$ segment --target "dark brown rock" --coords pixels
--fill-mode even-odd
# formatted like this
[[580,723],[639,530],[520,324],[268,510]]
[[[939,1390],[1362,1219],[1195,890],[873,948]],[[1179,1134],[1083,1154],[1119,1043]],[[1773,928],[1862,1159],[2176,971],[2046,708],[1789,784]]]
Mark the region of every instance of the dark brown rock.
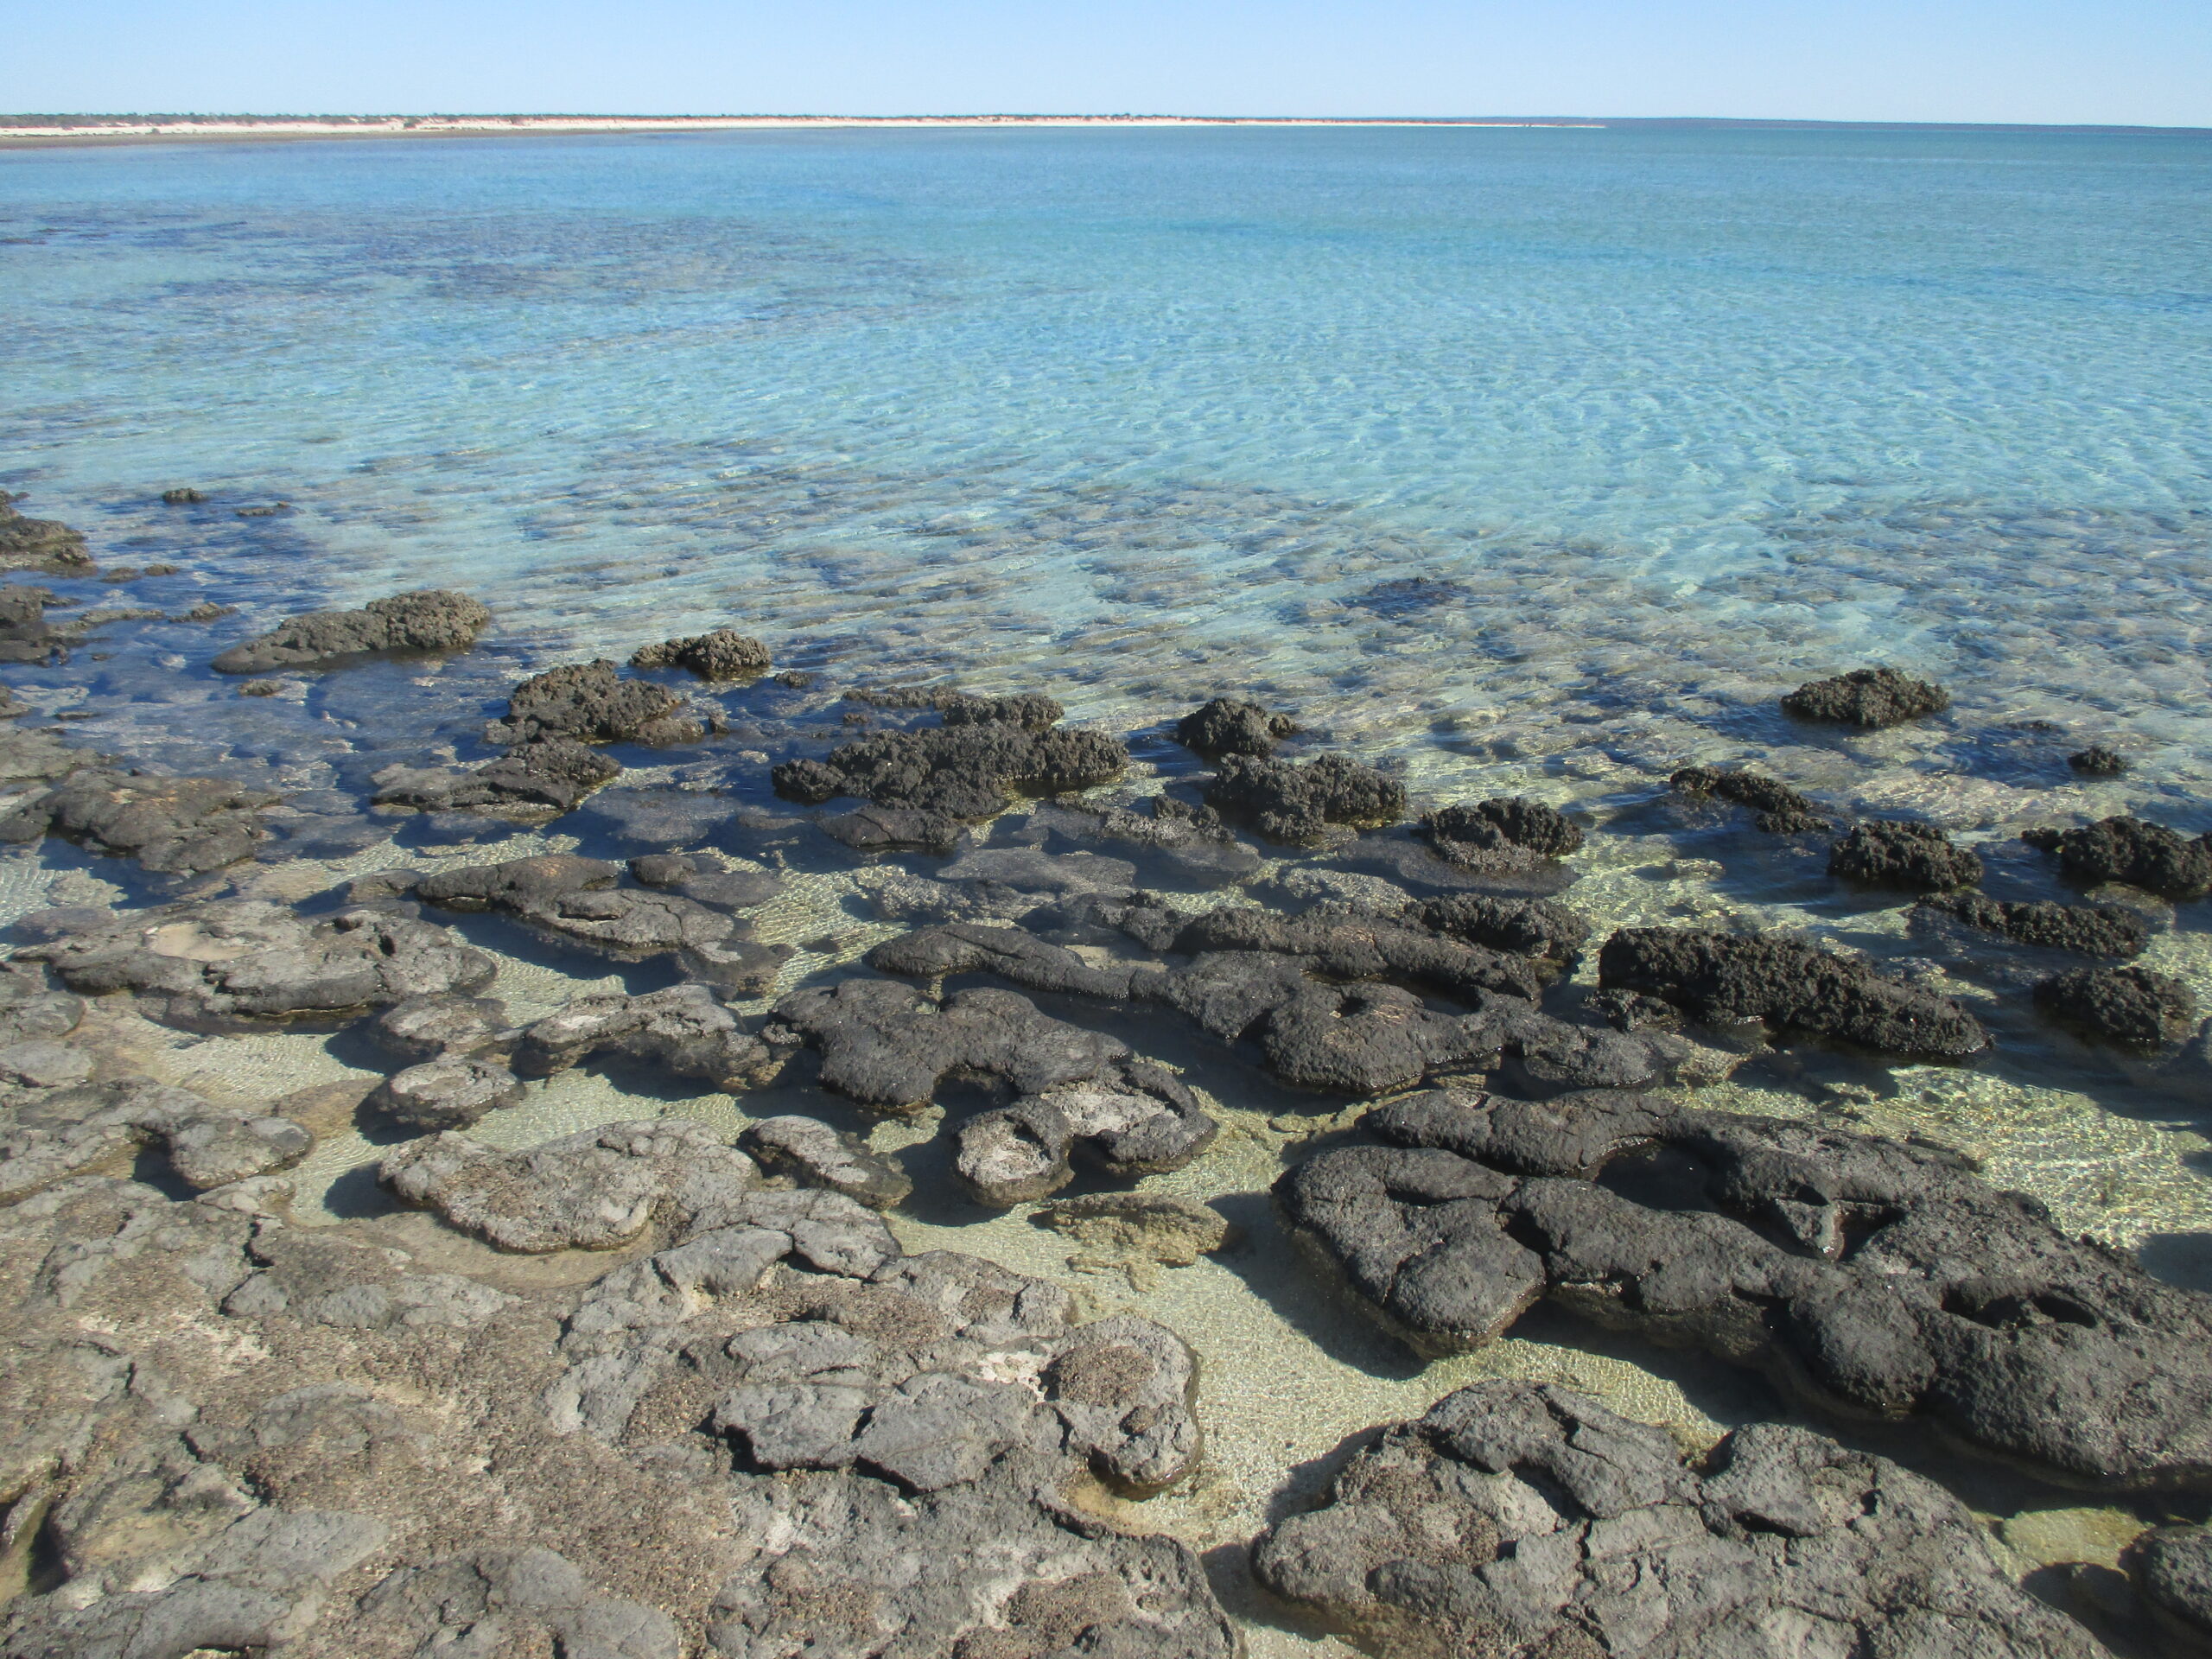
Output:
[[2084,967],[2053,976],[2035,987],[2036,1005],[2050,1016],[2088,1035],[2118,1046],[2148,1052],[2187,1039],[2193,1031],[2197,1008],[2187,985],[2173,977],[2133,965],[2123,967]]
[[486,726],[486,741],[501,745],[524,743],[548,736],[569,738],[585,743],[634,742],[654,747],[695,741],[708,734],[708,726],[676,693],[652,681],[620,679],[613,663],[603,660],[556,667],[522,681],[511,695],[507,716]]
[[1949,708],[1948,693],[1931,683],[1910,678],[1891,668],[1857,670],[1829,679],[1808,683],[1780,700],[1783,711],[1801,719],[1842,723],[1871,729],[1893,726]]
[[1954,845],[1945,833],[1936,826],[1908,820],[1875,820],[1859,823],[1831,849],[1828,874],[1867,884],[1922,892],[1942,892],[1976,886],[1983,877],[1983,864],[1975,854]]
[[2137,957],[2148,946],[2151,928],[2140,913],[2121,906],[2074,906],[2046,901],[2020,902],[2000,901],[1975,892],[1959,892],[1923,898],[1915,907],[1911,919],[1916,928],[1930,918],[1945,918],[2020,944],[2091,956],[2125,957]]
[[365,655],[410,652],[452,652],[469,650],[491,620],[489,610],[469,595],[444,590],[420,590],[373,601],[360,610],[317,612],[289,619],[276,628],[219,653],[210,664],[219,673],[259,674],[276,668],[323,664]]
[[1302,764],[1231,753],[1223,757],[1214,777],[1205,785],[1207,802],[1225,816],[1246,822],[1268,839],[1297,845],[1323,840],[1332,825],[1370,828],[1387,826],[1404,817],[1407,797],[1402,783],[1339,754],[1323,754]]
[[1296,729],[1286,716],[1271,714],[1259,704],[1231,698],[1216,697],[1178,721],[1176,741],[1211,760],[1231,754],[1263,757],[1272,754],[1276,741]]
[[769,651],[760,641],[723,627],[702,635],[673,639],[639,650],[629,659],[632,669],[675,668],[685,669],[703,681],[717,683],[754,678],[766,672],[772,664]]
[[1697,766],[1679,770],[1669,779],[1672,790],[1693,799],[1715,796],[1753,810],[1757,828],[1773,834],[1802,834],[1826,830],[1829,822],[1811,798],[1771,778],[1745,769]]
[[2170,829],[2129,816],[2114,816],[2075,829],[2029,830],[2021,837],[2030,844],[2056,855],[2068,874],[2086,883],[2123,882],[2180,903],[2202,898],[2212,890],[2212,836],[2190,840]]

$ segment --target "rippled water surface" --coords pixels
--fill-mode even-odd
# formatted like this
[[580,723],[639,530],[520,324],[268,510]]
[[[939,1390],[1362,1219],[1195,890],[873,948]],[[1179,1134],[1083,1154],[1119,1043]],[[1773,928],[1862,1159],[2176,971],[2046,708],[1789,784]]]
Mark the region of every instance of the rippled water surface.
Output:
[[[1418,800],[1512,790],[1576,808],[1596,831],[1567,897],[1596,925],[1728,920],[1908,958],[1903,896],[1841,893],[1812,853],[1664,804],[1664,776],[1688,760],[1756,761],[1835,810],[1933,817],[1986,855],[1994,894],[2061,896],[2018,830],[2130,809],[2194,833],[2212,830],[2212,139],[2018,134],[1259,130],[774,134],[168,146],[0,153],[0,315],[9,346],[0,480],[87,532],[105,564],[177,563],[124,599],[174,613],[201,598],[241,607],[217,623],[118,622],[66,668],[10,668],[10,683],[94,747],[326,791],[325,811],[410,746],[481,756],[470,732],[521,669],[731,622],[832,680],[1048,690],[1167,772],[1192,767],[1159,726],[1217,690],[1262,695],[1326,744],[1402,770]],[[1208,1363],[1212,1484],[1157,1506],[1202,1545],[1243,1539],[1346,1435],[1488,1372],[1563,1376],[1693,1435],[1777,1407],[1770,1395],[1541,1319],[1488,1354],[1425,1369],[1313,1297],[1268,1232],[1262,1189],[1339,1103],[1287,1100],[1219,1057],[1191,1065],[1230,1131],[1206,1160],[1152,1185],[1211,1199],[1255,1232],[1247,1254],[1177,1271],[1144,1304],[1190,1334]],[[1952,1143],[2171,1277],[2212,1287],[2206,1072],[2132,1069],[2041,1027],[2013,979],[1914,962],[1998,1031],[1996,1057],[1955,1071],[1784,1054],[1709,1092],[1712,1103],[1848,1120]],[[243,703],[207,658],[283,613],[429,583],[471,588],[496,613],[485,648],[442,669],[361,667]],[[1773,700],[1804,677],[1883,661],[1942,680],[1949,714],[1871,737],[1788,725]],[[320,1037],[180,1045],[175,1077],[262,1096],[353,1074]],[[1057,1236],[930,1196],[927,1154],[905,1236],[1062,1274]],[[480,1130],[505,1145],[667,1106],[573,1074]],[[866,913],[845,871],[810,870],[760,919],[763,938],[800,944]],[[118,897],[116,866],[49,849],[42,868],[11,864],[0,910]],[[633,784],[693,783],[765,798],[765,752],[625,753]],[[2146,962],[2212,1004],[2212,939],[2202,905],[2164,913]],[[521,1011],[549,1010],[605,970],[508,956],[502,986]],[[302,1175],[332,1215],[360,1198],[372,1147],[334,1133]],[[2126,779],[2086,785],[2063,757],[2094,740],[2130,756]],[[881,926],[793,958],[784,987],[838,970]],[[284,897],[421,851],[403,845],[296,879]],[[576,820],[472,857],[577,842]],[[734,1123],[749,1107],[716,1096],[673,1107]],[[203,507],[158,505],[179,484],[207,492]]]

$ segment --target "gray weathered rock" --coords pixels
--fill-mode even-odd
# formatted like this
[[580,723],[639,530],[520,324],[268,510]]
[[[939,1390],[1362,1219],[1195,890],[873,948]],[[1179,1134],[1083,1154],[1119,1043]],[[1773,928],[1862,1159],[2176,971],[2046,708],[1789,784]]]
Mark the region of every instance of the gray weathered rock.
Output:
[[550,1548],[480,1549],[422,1566],[400,1567],[384,1579],[362,1601],[361,1609],[376,1629],[420,1642],[410,1649],[416,1654],[489,1654],[500,1646],[527,1651],[532,1648],[582,1659],[681,1659],[684,1646],[676,1621],[657,1608],[599,1592],[569,1561]]
[[217,1107],[189,1091],[136,1077],[92,1084],[88,1061],[73,1075],[47,1088],[18,1088],[0,1092],[0,1203],[11,1202],[80,1173],[126,1165],[141,1147],[161,1146],[175,1176],[201,1192],[298,1164],[315,1144],[310,1132],[284,1117]]
[[493,961],[439,925],[367,908],[313,919],[261,900],[179,904],[115,916],[95,913],[85,924],[18,951],[21,959],[48,962],[72,988],[94,995],[125,989],[137,995],[158,1018],[180,1025],[219,1027],[257,1020],[349,1017],[419,996],[474,993],[490,983],[497,970]]
[[1127,1179],[1179,1168],[1206,1150],[1218,1128],[1178,1077],[1150,1062],[1124,1058],[1110,1071],[1024,1096],[1007,1108],[978,1114],[956,1129],[955,1177],[977,1203],[1001,1208],[1045,1197],[1074,1179],[1073,1155],[1082,1151],[1116,1178]]
[[1982,861],[1974,852],[1955,846],[1939,827],[1907,820],[1876,820],[1859,823],[1831,849],[1828,874],[1872,885],[1926,892],[1942,892],[1976,886],[1983,877]]
[[889,1209],[904,1199],[912,1192],[912,1181],[895,1161],[869,1151],[858,1139],[815,1118],[785,1114],[750,1123],[740,1136],[740,1144],[766,1171],[791,1175],[807,1185],[838,1192],[874,1210]]
[[2212,1532],[2201,1526],[2171,1526],[2155,1529],[2135,1541],[2130,1551],[2130,1577],[2156,1623],[2179,1654],[2212,1652]]
[[457,1129],[470,1126],[494,1110],[518,1104],[523,1097],[523,1084],[505,1065],[482,1057],[448,1054],[412,1065],[387,1077],[366,1099],[370,1108],[401,1124],[422,1132]]
[[1405,816],[1407,794],[1397,780],[1338,754],[1323,754],[1302,764],[1232,753],[1223,757],[1205,791],[1208,803],[1226,816],[1243,820],[1270,841],[1306,845],[1324,839],[1333,825],[1372,829],[1396,823]]
[[1601,985],[1656,995],[1708,1021],[1764,1022],[1772,1028],[1836,1039],[1885,1053],[1937,1059],[1961,1059],[1987,1048],[1990,1040],[1980,1024],[1956,1002],[1888,979],[1864,963],[1791,940],[1689,930],[1624,929],[1611,936],[1599,954]]
[[1895,725],[1949,708],[1948,693],[1931,683],[1914,679],[1888,667],[1857,670],[1827,680],[1809,682],[1780,699],[1783,711],[1801,719],[1842,723],[1866,728],[1878,728]]
[[704,1124],[690,1119],[671,1118],[612,1124],[518,1152],[496,1151],[457,1134],[442,1133],[406,1143],[385,1157],[377,1173],[379,1182],[404,1201],[434,1209],[449,1223],[505,1250],[534,1254],[565,1249],[607,1249],[627,1243],[658,1218],[678,1232],[692,1225],[701,1215],[741,1198],[758,1179],[757,1167]]
[[550,1076],[602,1053],[658,1066],[679,1077],[699,1079],[721,1092],[740,1093],[771,1081],[786,1057],[754,1036],[705,986],[691,982],[640,995],[610,995],[580,997],[523,1032],[513,1052],[512,1066],[524,1077]]
[[584,798],[620,775],[623,768],[611,758],[569,738],[550,737],[518,745],[504,756],[474,768],[392,766],[372,774],[377,788],[372,804],[385,807],[404,807],[425,813],[463,811],[525,823],[542,823],[574,809]]
[[183,875],[208,872],[251,857],[266,832],[258,813],[282,798],[219,779],[158,776],[95,768],[79,771],[0,817],[0,841],[31,841],[50,832],[110,856],[133,858],[149,871]]
[[1811,1405],[1851,1415],[1929,1419],[1952,1438],[2066,1482],[2116,1489],[2212,1488],[2212,1375],[2196,1358],[2212,1335],[2212,1298],[2163,1284],[2105,1249],[2061,1233],[2032,1200],[1991,1188],[1941,1153],[1800,1123],[1681,1109],[1647,1097],[1590,1095],[1545,1104],[1439,1090],[1386,1104],[1363,1121],[1384,1143],[1320,1154],[1277,1183],[1277,1201],[1303,1243],[1342,1272],[1353,1293],[1421,1352],[1456,1352],[1485,1344],[1541,1295],[1599,1322],[1759,1367]]
[[639,650],[629,660],[634,669],[681,668],[708,682],[726,682],[753,678],[767,671],[772,663],[768,649],[760,641],[726,627],[696,636],[676,638]]
[[57,521],[30,518],[22,514],[13,503],[25,498],[20,493],[0,493],[0,569],[32,569],[65,575],[89,575],[95,568],[83,534]]
[[468,1055],[512,1039],[505,1006],[498,999],[454,996],[423,996],[393,1004],[365,1026],[364,1033],[387,1051],[417,1064],[452,1054]]
[[1392,1425],[1338,1472],[1322,1507],[1276,1523],[1254,1548],[1254,1573],[1274,1592],[1323,1617],[1376,1655],[1522,1655],[1528,1659],[1599,1659],[1599,1656],[1777,1659],[1782,1656],[1911,1655],[1911,1659],[2099,1659],[2104,1649],[2077,1624],[2015,1586],[1994,1560],[1975,1516],[1942,1489],[1895,1464],[1792,1426],[1758,1423],[1732,1433],[1695,1469],[1662,1431],[1618,1417],[1591,1400],[1549,1384],[1494,1380],[1448,1394],[1416,1421]]
[[375,600],[360,610],[321,611],[291,618],[273,630],[218,654],[211,664],[219,673],[258,674],[279,668],[320,664],[368,654],[467,651],[491,620],[489,611],[467,594],[441,590],[420,590]]

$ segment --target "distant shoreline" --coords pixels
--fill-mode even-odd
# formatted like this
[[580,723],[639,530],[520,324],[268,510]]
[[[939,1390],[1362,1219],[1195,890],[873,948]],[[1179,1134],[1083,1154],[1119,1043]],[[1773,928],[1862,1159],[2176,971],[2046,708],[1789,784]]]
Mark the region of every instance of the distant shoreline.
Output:
[[1479,117],[1450,118],[1325,118],[1149,115],[1075,116],[1030,114],[868,116],[801,115],[632,116],[603,115],[259,116],[240,115],[28,115],[0,116],[0,148],[200,140],[448,137],[808,130],[1225,127],[1423,127],[1581,130],[1738,130],[2064,133],[2158,136],[2206,135],[2212,129],[2088,124],[1899,123],[1690,118]]

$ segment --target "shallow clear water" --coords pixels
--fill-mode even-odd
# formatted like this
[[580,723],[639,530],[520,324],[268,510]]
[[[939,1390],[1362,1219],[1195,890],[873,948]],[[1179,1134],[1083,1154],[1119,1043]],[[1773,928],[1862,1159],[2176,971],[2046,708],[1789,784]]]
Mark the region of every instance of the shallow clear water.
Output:
[[[1582,810],[1598,829],[1567,896],[1597,926],[1733,918],[1897,958],[1917,951],[1898,896],[1841,893],[1813,855],[1664,803],[1664,774],[1688,760],[1756,760],[1837,809],[1932,817],[1982,850],[2002,897],[2060,892],[2018,829],[2130,809],[2193,832],[2212,830],[2212,139],[2037,135],[1252,129],[1215,131],[826,133],[173,146],[0,153],[0,318],[10,346],[0,480],[89,533],[104,563],[181,565],[123,588],[55,582],[92,603],[241,606],[216,624],[118,623],[67,668],[5,671],[35,703],[81,718],[74,741],[152,760],[355,791],[373,766],[429,747],[480,755],[470,729],[523,667],[733,622],[831,678],[1049,690],[1169,773],[1192,763],[1150,733],[1213,691],[1256,693],[1358,757],[1402,766],[1417,798],[1524,790]],[[1344,1436],[1490,1370],[1567,1377],[1693,1436],[1779,1404],[1672,1356],[1538,1319],[1486,1356],[1423,1368],[1313,1297],[1268,1230],[1262,1191],[1332,1103],[1286,1099],[1220,1056],[1187,1058],[1230,1131],[1207,1160],[1153,1185],[1211,1199],[1255,1230],[1252,1244],[1141,1296],[1206,1355],[1212,1483],[1151,1508],[1198,1543],[1235,1542],[1313,1481]],[[2206,1073],[2132,1070],[2038,1025],[2015,982],[1961,963],[1950,980],[2003,1043],[1971,1071],[1785,1056],[1708,1093],[1713,1104],[1831,1115],[1950,1142],[2171,1277],[2212,1288]],[[353,668],[249,703],[204,668],[213,651],[288,613],[429,583],[470,588],[497,613],[486,648],[449,664]],[[1802,679],[1875,661],[1932,674],[1954,691],[1948,715],[1871,737],[1789,726],[1773,699]],[[366,1074],[320,1036],[149,1044],[149,1065],[203,1089],[261,1097]],[[668,1109],[734,1123],[751,1102],[655,1097],[574,1073],[479,1130],[505,1145]],[[785,982],[843,969],[867,912],[842,870],[808,870],[761,925],[772,943],[846,930],[846,946],[795,957]],[[1065,1276],[1058,1236],[927,1196],[901,1230]],[[0,912],[120,897],[117,867],[49,847],[42,870],[10,863]],[[622,754],[632,778],[766,795],[763,747]],[[360,1202],[370,1145],[335,1126],[305,1172],[302,1213]],[[2212,936],[2202,904],[2171,915],[2145,959],[2212,1003]],[[524,1013],[600,984],[606,965],[506,957],[501,987]],[[2063,756],[2094,739],[2130,754],[2127,779],[2084,785]],[[586,815],[469,859],[594,842]],[[354,868],[424,856],[404,846],[293,877],[297,898]],[[761,687],[727,696],[734,716],[799,721]],[[154,499],[186,483],[213,498],[188,510]]]

